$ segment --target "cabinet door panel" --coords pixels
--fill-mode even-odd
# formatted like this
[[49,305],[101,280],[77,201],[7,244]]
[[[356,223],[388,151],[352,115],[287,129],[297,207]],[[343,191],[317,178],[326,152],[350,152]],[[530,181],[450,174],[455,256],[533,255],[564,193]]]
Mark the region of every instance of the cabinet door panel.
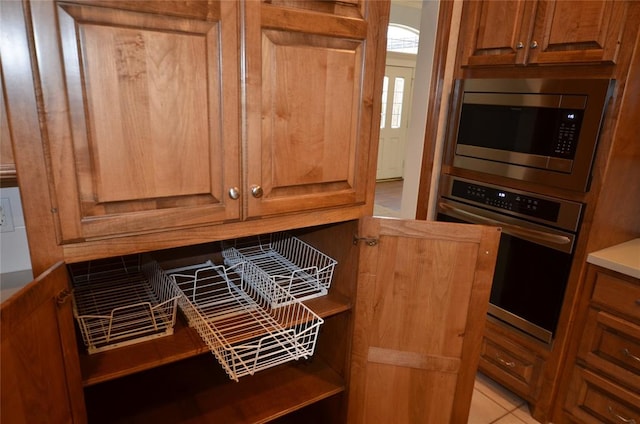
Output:
[[520,0],[510,1],[473,1],[465,4],[464,19],[465,25],[470,29],[469,33],[470,39],[463,44],[464,64],[472,66],[508,64],[524,64],[526,59],[527,45],[532,29],[532,20],[531,15],[535,7],[535,2]]
[[536,42],[540,46],[530,51],[530,63],[561,63],[584,62],[615,62],[619,48],[619,43],[623,28],[627,5],[621,1],[593,1],[541,0],[539,4],[536,19],[536,27],[534,31],[532,42]]
[[499,239],[500,229],[471,225],[387,219],[364,218],[358,231],[362,241],[360,251],[349,401],[349,423],[387,422],[424,423],[466,422],[480,353],[480,346]]
[[[248,216],[252,217],[330,207],[363,204],[366,200],[366,184],[370,157],[371,139],[378,138],[373,117],[374,68],[379,34],[372,30],[385,26],[367,25],[389,5],[378,2],[369,2],[367,18],[325,13],[315,13],[306,9],[280,8],[273,5],[248,2],[247,7],[247,140],[248,144],[247,189],[260,186],[261,196],[248,196]],[[353,13],[361,11],[358,7],[342,4]],[[320,4],[309,1],[309,7]]]
[[239,185],[239,148],[237,104],[237,31],[235,3],[209,4],[209,9],[168,7],[162,14],[147,2],[81,5],[77,4],[34,2],[33,9],[36,48],[42,81],[45,108],[53,113],[47,115],[49,149],[62,240],[67,241],[175,227],[205,224],[240,218],[240,202],[228,199],[227,189]]
[[12,297],[3,303],[0,312],[2,332],[1,353],[2,360],[0,421],[13,424],[39,422],[62,423],[86,423],[86,417],[70,297],[68,290],[69,278],[64,263],[58,263]]

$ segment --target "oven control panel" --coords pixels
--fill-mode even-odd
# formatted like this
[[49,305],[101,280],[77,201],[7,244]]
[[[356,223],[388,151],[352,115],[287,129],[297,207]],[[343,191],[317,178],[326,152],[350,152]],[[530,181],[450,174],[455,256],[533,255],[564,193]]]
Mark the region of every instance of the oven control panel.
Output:
[[471,183],[466,181],[454,180],[451,195],[459,198],[469,200],[473,202],[538,218],[548,221],[553,222],[557,220],[560,207],[560,203],[530,195],[526,195],[503,189]]

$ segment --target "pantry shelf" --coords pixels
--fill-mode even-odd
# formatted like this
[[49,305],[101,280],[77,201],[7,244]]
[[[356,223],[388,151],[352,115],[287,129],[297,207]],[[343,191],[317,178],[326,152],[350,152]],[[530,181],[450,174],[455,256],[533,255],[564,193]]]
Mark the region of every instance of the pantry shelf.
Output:
[[[177,422],[246,424],[268,422],[316,402],[344,392],[346,382],[326,363],[316,358],[309,361],[288,363],[256,374],[248,379],[241,379],[238,383],[230,381],[221,368],[212,363],[210,353],[162,367],[163,373],[147,372],[87,388],[85,397],[90,411],[89,421],[93,424],[147,422],[158,424],[173,424]],[[171,387],[166,387],[166,381],[172,381]],[[164,390],[148,390],[165,386]],[[107,395],[110,402],[103,401]],[[119,408],[112,408],[115,403]]]

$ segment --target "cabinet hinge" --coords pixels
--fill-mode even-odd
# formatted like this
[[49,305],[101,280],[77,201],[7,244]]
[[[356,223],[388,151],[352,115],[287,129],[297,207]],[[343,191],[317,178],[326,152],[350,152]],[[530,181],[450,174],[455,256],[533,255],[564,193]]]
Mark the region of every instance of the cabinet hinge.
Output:
[[378,244],[378,239],[374,238],[358,237],[357,235],[353,235],[353,245],[357,245],[359,241],[363,241],[369,246],[374,246]]
[[63,290],[56,296],[56,301],[58,305],[60,305],[64,304],[71,295],[73,291],[67,288]]

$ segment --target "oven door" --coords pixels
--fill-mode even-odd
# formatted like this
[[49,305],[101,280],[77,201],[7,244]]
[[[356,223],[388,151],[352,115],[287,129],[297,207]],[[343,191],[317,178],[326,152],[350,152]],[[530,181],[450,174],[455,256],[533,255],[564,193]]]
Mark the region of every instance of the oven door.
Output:
[[494,225],[502,227],[502,233],[490,299],[489,314],[546,343],[551,343],[558,321],[572,262],[575,234],[536,224],[523,220],[448,199],[441,199],[438,206],[438,221],[444,221]]

